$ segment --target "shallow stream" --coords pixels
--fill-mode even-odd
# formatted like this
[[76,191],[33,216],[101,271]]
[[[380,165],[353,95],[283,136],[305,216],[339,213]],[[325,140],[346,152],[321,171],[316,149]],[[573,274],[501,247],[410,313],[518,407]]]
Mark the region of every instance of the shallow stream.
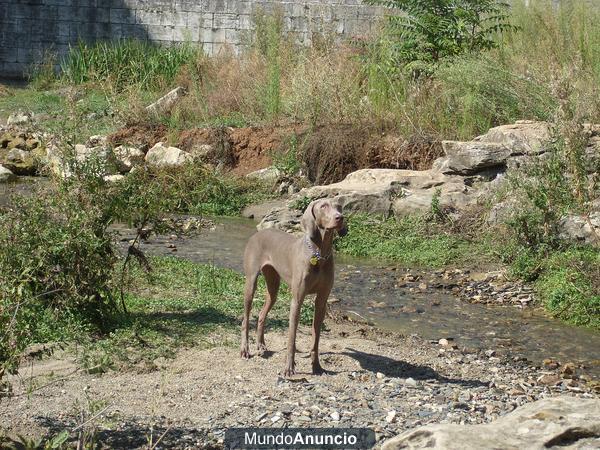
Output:
[[[588,372],[600,377],[600,334],[587,329],[570,326],[547,317],[534,308],[502,307],[468,303],[444,292],[434,289],[423,292],[411,292],[407,289],[395,287],[400,274],[387,263],[367,259],[351,258],[338,255],[336,259],[336,281],[331,295],[340,301],[333,304],[334,309],[363,318],[379,327],[408,334],[416,334],[426,339],[437,340],[442,338],[453,339],[457,345],[506,353],[516,357],[524,357],[537,363],[546,358],[552,358],[560,361],[584,364]],[[254,221],[245,219],[219,219],[214,229],[205,231],[194,237],[176,238],[158,237],[143,246],[151,254],[171,255],[202,263],[210,263],[241,272],[243,250],[247,240],[256,230]],[[176,245],[176,253],[170,247]]]
[[[430,289],[423,292],[412,292],[408,289],[395,287],[402,272],[382,261],[346,257],[338,255],[336,259],[336,281],[331,296],[338,300],[332,307],[349,315],[354,315],[373,323],[379,327],[400,332],[407,335],[416,334],[426,339],[437,340],[442,338],[451,339],[460,346],[492,350],[515,357],[524,357],[537,363],[547,358],[586,365],[586,372],[600,378],[600,333],[568,325],[548,317],[534,308],[521,309],[513,306],[503,307],[469,303],[440,290]],[[148,254],[177,256],[201,263],[211,263],[215,265],[241,271],[243,250],[247,240],[256,230],[254,221],[246,219],[218,219],[214,229],[204,230],[196,236],[177,238],[162,236],[153,238],[143,245]],[[38,179],[34,183],[0,184],[0,206],[5,205],[7,196],[15,191],[28,195],[33,184],[39,183]]]

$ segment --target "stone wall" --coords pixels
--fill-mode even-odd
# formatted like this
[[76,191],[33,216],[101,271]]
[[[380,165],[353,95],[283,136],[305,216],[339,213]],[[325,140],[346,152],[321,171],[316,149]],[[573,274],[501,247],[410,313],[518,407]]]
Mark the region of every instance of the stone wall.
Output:
[[74,44],[80,39],[86,41],[129,38],[147,39],[160,44],[188,41],[199,43],[208,54],[216,54],[226,43],[238,51],[247,41],[248,31],[252,28],[254,15],[259,11],[273,12],[278,11],[283,17],[285,29],[295,34],[301,43],[310,43],[314,33],[330,33],[339,37],[353,37],[366,35],[374,29],[383,13],[381,9],[362,5],[360,0],[286,1],[236,0],[0,0],[0,76],[20,77],[35,62],[41,61],[46,51],[61,56],[67,52],[70,44]]

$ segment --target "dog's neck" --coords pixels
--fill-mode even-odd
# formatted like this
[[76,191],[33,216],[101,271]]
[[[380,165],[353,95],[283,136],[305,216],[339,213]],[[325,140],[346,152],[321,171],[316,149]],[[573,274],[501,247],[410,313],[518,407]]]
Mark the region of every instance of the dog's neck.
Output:
[[320,254],[323,258],[327,258],[331,255],[333,243],[334,235],[334,230],[330,229],[322,229],[318,228],[318,233],[312,236],[308,236],[311,242],[318,247]]

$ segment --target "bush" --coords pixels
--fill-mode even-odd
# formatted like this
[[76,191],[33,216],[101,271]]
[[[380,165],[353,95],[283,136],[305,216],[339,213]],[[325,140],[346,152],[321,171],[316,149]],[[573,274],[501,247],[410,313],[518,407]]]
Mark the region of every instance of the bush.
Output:
[[13,207],[0,216],[0,320],[2,331],[0,338],[0,368],[11,370],[16,369],[20,352],[29,343],[57,340],[68,334],[91,330],[104,331],[116,306],[112,293],[113,268],[117,260],[108,228],[112,219],[108,216],[101,194],[93,202],[89,193],[82,190],[61,189],[47,192],[38,191],[31,198],[16,198]]
[[392,57],[397,66],[414,76],[433,73],[441,60],[467,53],[475,53],[493,48],[498,45],[496,38],[502,32],[514,29],[510,24],[509,3],[498,0],[368,0],[366,3],[385,6],[399,11],[399,14],[388,16],[388,30],[394,41],[394,53]]

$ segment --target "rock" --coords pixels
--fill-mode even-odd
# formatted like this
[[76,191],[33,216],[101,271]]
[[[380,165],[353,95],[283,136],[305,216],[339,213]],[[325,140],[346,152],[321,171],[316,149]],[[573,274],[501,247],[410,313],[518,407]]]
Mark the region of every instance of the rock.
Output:
[[496,355],[496,351],[490,349],[485,351],[485,355],[489,358],[494,357]]
[[143,164],[145,155],[140,149],[134,147],[124,146],[119,146],[115,148],[114,147],[113,151],[116,167],[121,174],[130,172],[132,168]]
[[13,181],[16,179],[16,175],[10,170],[2,165],[0,165],[0,183],[4,183]]
[[549,358],[543,360],[543,364],[546,368],[551,369],[557,369],[560,365],[561,364],[557,361]]
[[265,168],[246,174],[246,178],[254,179],[266,182],[276,182],[281,175],[280,170],[273,166]]
[[385,419],[387,423],[394,423],[396,420],[397,412],[394,410],[392,410],[388,412]]
[[443,338],[441,339],[439,339],[438,344],[443,346],[447,346],[449,345],[449,341],[447,339]]
[[511,156],[540,154],[545,151],[545,145],[551,138],[550,128],[546,122],[542,122],[522,120],[514,124],[504,125],[492,128],[485,134],[475,138],[474,141],[484,142],[499,143],[509,148]]
[[561,382],[561,378],[557,375],[553,374],[544,374],[537,379],[537,382],[542,385],[552,386],[557,384]]
[[152,104],[146,107],[146,109],[149,113],[156,114],[170,110],[178,101],[182,97],[185,95],[186,91],[183,87],[177,87],[172,90]]
[[8,152],[8,153],[4,159],[3,164],[14,173],[17,175],[21,175],[26,176],[35,175],[38,169],[38,163],[33,152],[27,150],[23,150],[19,148],[14,148]]
[[75,147],[75,157],[77,162],[82,163],[89,164],[92,169],[98,172],[99,175],[110,175],[116,172],[114,165],[112,152],[110,148],[104,146],[88,147],[78,143]]
[[417,381],[415,380],[411,377],[404,379],[404,383],[406,386],[413,387],[417,387],[418,385]]
[[257,230],[272,228],[278,229],[289,232],[302,233],[300,222],[302,215],[302,211],[289,208],[287,205],[282,207],[276,207],[266,214],[257,226]]
[[264,203],[256,204],[247,206],[243,209],[241,214],[243,217],[253,219],[257,221],[261,221],[269,212],[275,209],[282,208],[286,208],[286,202],[281,200],[273,200]]
[[428,425],[407,431],[385,442],[382,446],[382,450],[411,449],[423,448],[453,450],[464,450],[488,448],[523,449],[567,448],[572,449],[599,448],[600,442],[600,400],[579,398],[562,396],[540,400],[523,406],[489,424],[471,425],[443,424]]
[[86,144],[87,147],[108,146],[108,137],[103,135],[92,135],[88,140]]
[[334,411],[330,414],[331,419],[335,422],[340,421],[340,416],[339,412],[335,411]]
[[212,161],[216,157],[216,153],[215,149],[212,145],[208,144],[200,144],[202,145],[195,146],[189,150],[189,153],[195,158],[199,159],[203,161]]
[[33,121],[33,113],[27,112],[18,111],[18,112],[12,114],[8,116],[7,123],[8,126],[19,125],[24,125],[29,123]]
[[145,156],[145,161],[149,164],[161,167],[175,167],[184,165],[186,163],[193,161],[193,157],[188,153],[175,147],[167,147],[161,142],[159,142],[149,150]]
[[561,374],[565,377],[570,377],[575,374],[576,370],[576,367],[574,363],[565,363],[560,369]]
[[117,174],[113,175],[107,175],[103,177],[104,180],[110,183],[114,183],[122,180],[125,179],[125,176],[121,174]]
[[589,214],[589,222],[587,217],[575,215],[570,215],[563,218],[559,223],[560,231],[559,238],[566,240],[574,241],[579,243],[594,244],[600,246],[600,211],[595,211]]
[[500,143],[486,142],[475,142],[443,141],[442,144],[446,156],[443,166],[439,168],[442,173],[449,174],[467,175],[474,174],[488,168],[503,168],[506,164],[507,160],[511,154],[511,150],[505,145]]
[[16,136],[9,140],[6,146],[7,150],[16,149],[21,149],[26,150],[27,148],[27,144],[25,138],[20,136]]
[[[392,169],[363,169],[352,173],[340,182],[324,186],[315,186],[303,189],[288,202],[288,207],[272,211],[267,215],[270,226],[282,229],[295,229],[297,214],[290,214],[290,210],[297,200],[335,197],[346,213],[358,212],[387,217],[394,215],[398,217],[415,213],[423,214],[430,211],[432,200],[438,187],[440,191],[440,206],[459,209],[470,201],[467,196],[471,191],[459,176],[448,176],[433,170],[419,171]],[[260,224],[259,228],[267,227]]]

